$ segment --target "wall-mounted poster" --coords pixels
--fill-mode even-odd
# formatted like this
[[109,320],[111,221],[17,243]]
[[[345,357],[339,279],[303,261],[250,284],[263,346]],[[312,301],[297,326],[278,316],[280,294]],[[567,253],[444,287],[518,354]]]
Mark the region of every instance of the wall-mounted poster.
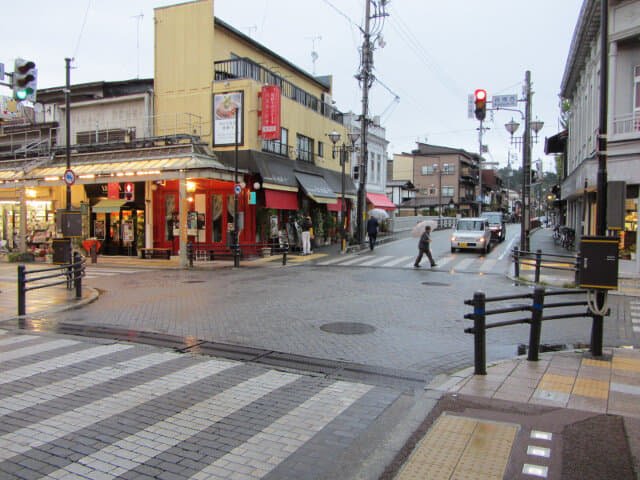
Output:
[[94,223],[94,236],[99,240],[104,240],[105,236],[105,221],[103,220],[96,220]]
[[130,243],[134,241],[134,237],[133,222],[129,220],[128,221],[124,221],[122,227],[122,238],[123,242],[128,243]]
[[191,212],[188,212],[187,221],[187,235],[190,236],[194,236],[198,234],[197,222],[198,218],[198,212],[193,211],[189,211]]
[[243,100],[243,92],[233,92],[214,94],[213,100],[214,138],[214,146],[236,145],[236,111],[238,115],[238,130],[237,134],[238,144],[243,144],[243,113],[244,109]]

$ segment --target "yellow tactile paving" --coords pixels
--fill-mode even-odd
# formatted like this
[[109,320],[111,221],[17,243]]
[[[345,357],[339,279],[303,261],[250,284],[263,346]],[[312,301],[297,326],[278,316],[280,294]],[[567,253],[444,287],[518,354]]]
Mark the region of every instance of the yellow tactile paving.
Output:
[[[560,267],[569,269],[573,267],[573,265],[568,263],[543,262],[541,266],[542,268],[547,267]],[[527,259],[527,263],[522,263],[520,267],[521,270],[535,270],[535,259]]]
[[396,480],[448,480],[473,478],[479,480],[502,480],[518,428],[517,426],[478,421],[469,418],[442,415],[417,448]]
[[610,361],[606,361],[591,359],[582,359],[581,365],[582,364],[583,365],[599,367],[608,369],[611,368],[612,364]]
[[609,390],[609,382],[589,379],[581,377],[577,378],[571,393],[574,395],[579,395],[589,397],[607,399]]
[[564,376],[560,375],[550,374],[546,373],[542,378],[538,385],[538,389],[542,390],[560,392],[570,394],[575,381],[575,377]]
[[327,254],[323,254],[317,253],[319,254],[312,254],[304,256],[295,256],[295,255],[287,257],[287,263],[291,262],[295,263],[299,263],[308,261],[322,258],[327,256]]
[[616,356],[613,360],[612,365],[613,369],[625,370],[630,371],[640,372],[640,359],[635,359]]

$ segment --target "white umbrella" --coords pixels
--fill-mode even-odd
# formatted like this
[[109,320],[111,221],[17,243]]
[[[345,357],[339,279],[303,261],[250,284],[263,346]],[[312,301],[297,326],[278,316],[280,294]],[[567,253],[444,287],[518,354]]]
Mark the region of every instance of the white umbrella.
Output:
[[384,210],[379,208],[376,208],[369,210],[368,213],[370,217],[374,217],[378,220],[380,221],[388,219],[389,217],[388,213]]
[[430,226],[433,232],[437,227],[437,222],[434,220],[425,220],[420,222],[416,225],[412,231],[411,236],[415,238],[417,238],[421,237],[422,233],[424,233],[425,229],[426,226]]

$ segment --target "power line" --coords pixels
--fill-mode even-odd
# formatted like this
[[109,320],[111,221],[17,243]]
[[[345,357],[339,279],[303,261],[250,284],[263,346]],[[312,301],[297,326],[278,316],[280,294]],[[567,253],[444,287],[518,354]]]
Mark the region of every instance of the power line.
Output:
[[351,18],[337,7],[328,0],[322,0],[322,1],[334,10],[340,15],[346,19],[352,26],[354,26],[360,30],[362,30],[360,26],[355,23]]
[[82,24],[77,43],[73,58],[76,58],[77,56],[81,38],[85,27],[89,9],[90,9],[91,1],[92,0],[88,0],[87,6]]

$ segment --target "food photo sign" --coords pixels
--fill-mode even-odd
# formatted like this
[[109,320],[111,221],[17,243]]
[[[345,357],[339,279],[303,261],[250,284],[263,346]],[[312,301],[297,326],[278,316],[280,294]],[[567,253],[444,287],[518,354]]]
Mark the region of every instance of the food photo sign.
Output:
[[[213,103],[214,131],[214,146],[235,145],[237,137],[239,145],[243,143],[243,91],[238,92],[232,92],[215,94]],[[238,131],[236,136],[236,111],[238,114]]]

